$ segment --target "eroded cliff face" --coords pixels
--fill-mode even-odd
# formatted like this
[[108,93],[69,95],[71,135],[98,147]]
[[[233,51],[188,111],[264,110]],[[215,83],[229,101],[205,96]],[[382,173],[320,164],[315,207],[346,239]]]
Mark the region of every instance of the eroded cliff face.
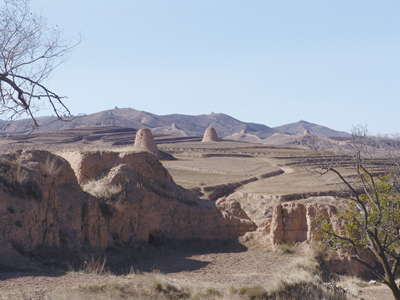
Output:
[[[69,153],[61,157],[46,151],[26,150],[18,150],[0,156],[0,239],[2,243],[0,250],[0,267],[5,265],[8,257],[17,252],[24,253],[40,248],[62,248],[79,252],[84,245],[96,248],[105,249],[110,246],[131,246],[143,242],[158,243],[170,239],[225,239],[234,238],[257,228],[235,201],[222,199],[216,202],[197,200],[195,195],[175,184],[167,170],[150,153],[128,153],[120,154],[111,152],[93,153]],[[117,191],[102,199],[84,192],[81,185],[88,181],[104,190],[117,187]]]
[[[270,236],[272,245],[277,249],[281,243],[313,242],[322,240],[322,236],[318,236],[318,228],[320,225],[321,218],[325,218],[331,222],[334,230],[337,231],[344,225],[344,221],[337,218],[335,207],[329,204],[313,203],[287,202],[279,204],[274,207],[272,217],[270,223]],[[366,267],[347,256],[345,251],[337,251],[330,263],[329,267],[332,272],[357,276],[369,276],[370,272]],[[373,266],[377,266],[372,255],[364,258]]]
[[46,151],[25,151],[19,150],[0,156],[0,190],[1,194],[0,209],[0,232],[4,238],[23,250],[28,251],[40,246],[47,247],[54,247],[63,244],[71,248],[80,247],[85,240],[92,246],[97,247],[104,245],[104,236],[105,221],[101,216],[97,222],[98,231],[89,230],[95,225],[90,223],[85,212],[101,215],[99,207],[95,198],[83,192],[77,181],[74,173],[67,161]]
[[[77,176],[84,186],[83,177],[93,185],[99,184],[109,190],[120,186],[121,190],[106,201],[107,221],[109,236],[108,245],[133,244],[138,241],[152,241],[156,243],[164,240],[173,239],[181,240],[195,238],[208,239],[235,238],[249,231],[255,230],[256,227],[241,208],[239,203],[222,199],[216,202],[198,200],[194,193],[176,185],[167,170],[150,153],[115,153],[105,152],[89,153],[71,152],[64,155],[71,163]],[[97,161],[97,166],[93,167]]]
[[274,207],[271,221],[270,230],[271,241],[274,245],[287,242],[292,243],[317,240],[316,233],[317,232],[318,220],[322,217],[328,218],[335,227],[339,226],[338,220],[336,216],[336,210],[334,206],[323,204],[304,203],[292,202],[285,203],[279,204]]

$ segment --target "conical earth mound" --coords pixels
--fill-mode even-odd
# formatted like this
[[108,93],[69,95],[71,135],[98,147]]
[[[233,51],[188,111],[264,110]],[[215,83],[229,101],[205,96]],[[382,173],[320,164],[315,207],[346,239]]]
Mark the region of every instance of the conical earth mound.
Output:
[[216,132],[214,128],[212,127],[208,127],[205,132],[203,138],[202,142],[218,141],[219,140]]
[[147,128],[143,128],[139,130],[138,130],[136,134],[134,146],[135,148],[143,150],[153,152],[151,153],[156,154],[160,151],[159,150],[155,142],[151,131]]

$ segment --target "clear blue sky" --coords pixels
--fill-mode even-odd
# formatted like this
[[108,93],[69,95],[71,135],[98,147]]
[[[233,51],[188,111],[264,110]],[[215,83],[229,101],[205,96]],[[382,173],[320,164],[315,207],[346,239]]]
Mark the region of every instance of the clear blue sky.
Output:
[[[73,113],[92,113],[117,107],[130,107],[161,115],[176,113],[196,115],[222,112],[243,121],[261,123],[272,127],[299,121],[301,119],[337,130],[349,131],[353,125],[367,124],[372,133],[388,133],[400,130],[400,0],[292,0],[139,0],[31,0],[31,5],[47,17],[49,22],[64,27],[66,37],[72,37],[81,31],[85,38],[72,54],[68,62],[57,69],[47,84],[57,92],[69,98],[66,103]],[[41,114],[51,114],[46,110]]]

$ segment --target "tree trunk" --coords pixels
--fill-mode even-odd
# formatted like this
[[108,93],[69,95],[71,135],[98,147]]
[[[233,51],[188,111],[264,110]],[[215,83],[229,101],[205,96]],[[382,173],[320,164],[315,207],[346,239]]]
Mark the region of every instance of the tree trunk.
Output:
[[388,285],[392,292],[394,297],[396,300],[400,300],[400,291],[397,285],[395,284],[397,283],[393,283],[393,284]]

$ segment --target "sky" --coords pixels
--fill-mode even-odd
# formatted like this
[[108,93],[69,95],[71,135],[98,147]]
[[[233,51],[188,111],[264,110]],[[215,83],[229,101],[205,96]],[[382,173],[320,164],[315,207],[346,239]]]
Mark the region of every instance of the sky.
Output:
[[[357,125],[366,125],[372,134],[400,132],[400,0],[154,0],[31,0],[32,10],[47,16],[48,22],[64,28],[64,38],[73,39],[82,33],[83,39],[70,56],[69,60],[54,71],[47,85],[60,95],[69,96],[65,103],[74,115],[84,113],[88,114],[118,107],[128,107],[161,115],[177,113],[192,115],[224,113],[242,121],[264,124],[273,127],[303,120],[347,132]],[[40,114],[49,116],[52,112],[44,106]]]

